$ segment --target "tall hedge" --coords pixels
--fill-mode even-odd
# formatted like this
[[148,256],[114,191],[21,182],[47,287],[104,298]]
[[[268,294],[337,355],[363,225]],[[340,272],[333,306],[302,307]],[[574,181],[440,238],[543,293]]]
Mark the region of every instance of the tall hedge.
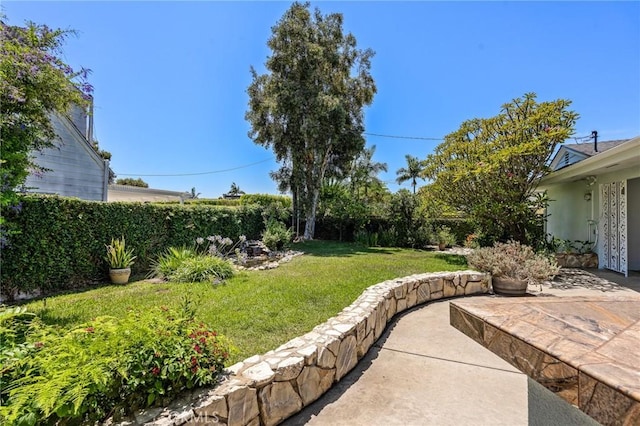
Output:
[[107,281],[108,268],[104,260],[105,246],[114,237],[124,236],[128,247],[132,247],[137,258],[132,273],[146,273],[155,256],[170,246],[192,245],[197,237],[204,237],[217,234],[235,239],[244,234],[251,239],[258,239],[263,230],[262,207],[254,205],[231,207],[196,205],[165,205],[134,203],[113,203],[93,202],[57,197],[27,196],[22,201],[20,211],[6,211],[6,216],[20,232],[11,238],[10,245],[2,250],[0,281],[0,290],[5,297],[10,298],[18,291],[31,292],[38,290],[45,294],[55,291],[82,286],[92,281]]

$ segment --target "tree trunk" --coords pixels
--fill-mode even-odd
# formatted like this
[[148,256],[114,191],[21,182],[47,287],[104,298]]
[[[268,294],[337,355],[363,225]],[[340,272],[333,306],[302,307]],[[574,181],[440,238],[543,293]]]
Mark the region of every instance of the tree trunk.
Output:
[[304,235],[304,240],[312,240],[314,237],[315,229],[316,213],[319,196],[320,192],[319,187],[313,190],[312,202],[309,210],[305,215],[306,219]]

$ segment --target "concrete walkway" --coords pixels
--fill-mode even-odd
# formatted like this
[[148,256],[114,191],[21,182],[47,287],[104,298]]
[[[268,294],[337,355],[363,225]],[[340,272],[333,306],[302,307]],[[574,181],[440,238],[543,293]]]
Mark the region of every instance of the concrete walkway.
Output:
[[[319,400],[282,424],[287,425],[419,425],[591,425],[597,423],[580,411],[535,382],[503,360],[449,325],[449,301],[445,300],[427,304],[407,312],[395,319],[361,362],[340,382]],[[603,287],[579,286],[556,288],[545,286],[532,294],[544,297],[556,297],[582,295],[617,296],[633,291],[614,284]]]

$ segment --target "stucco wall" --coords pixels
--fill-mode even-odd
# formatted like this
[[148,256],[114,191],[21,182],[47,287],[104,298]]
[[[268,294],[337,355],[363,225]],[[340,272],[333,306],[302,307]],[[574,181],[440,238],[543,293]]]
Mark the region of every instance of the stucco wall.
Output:
[[37,165],[51,170],[40,174],[30,174],[26,181],[26,186],[31,187],[28,191],[33,192],[75,197],[88,200],[106,201],[105,167],[109,167],[106,162],[95,153],[72,124],[67,120],[54,115],[51,120],[56,133],[63,142],[57,142],[57,147],[47,149],[34,153],[34,160]]
[[[547,210],[549,216],[547,220],[547,232],[555,237],[567,240],[578,240],[583,241],[589,239],[589,232],[587,220],[592,219],[592,208],[597,206],[595,199],[596,192],[593,186],[589,187],[584,180],[564,184],[554,185],[548,189],[548,194],[551,201]],[[591,201],[585,201],[584,197],[585,193],[591,193]],[[591,234],[591,242],[596,237]]]
[[640,178],[628,180],[628,191],[627,195],[628,201],[628,208],[627,212],[628,222],[628,264],[629,270],[640,271]]

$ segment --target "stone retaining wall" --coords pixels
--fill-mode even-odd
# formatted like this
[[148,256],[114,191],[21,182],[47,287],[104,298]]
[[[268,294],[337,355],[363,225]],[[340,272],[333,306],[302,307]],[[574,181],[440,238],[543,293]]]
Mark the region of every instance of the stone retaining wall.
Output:
[[490,286],[490,275],[471,271],[422,274],[383,282],[370,287],[352,304],[339,314],[302,336],[293,339],[278,348],[263,355],[255,355],[228,368],[229,378],[216,388],[202,392],[198,398],[187,402],[183,401],[163,411],[159,417],[146,421],[139,415],[137,424],[150,424],[158,426],[208,424],[222,424],[232,426],[257,425],[275,425],[294,414],[317,399],[348,373],[367,352],[383,332],[394,315],[425,302],[449,297],[488,293]]

